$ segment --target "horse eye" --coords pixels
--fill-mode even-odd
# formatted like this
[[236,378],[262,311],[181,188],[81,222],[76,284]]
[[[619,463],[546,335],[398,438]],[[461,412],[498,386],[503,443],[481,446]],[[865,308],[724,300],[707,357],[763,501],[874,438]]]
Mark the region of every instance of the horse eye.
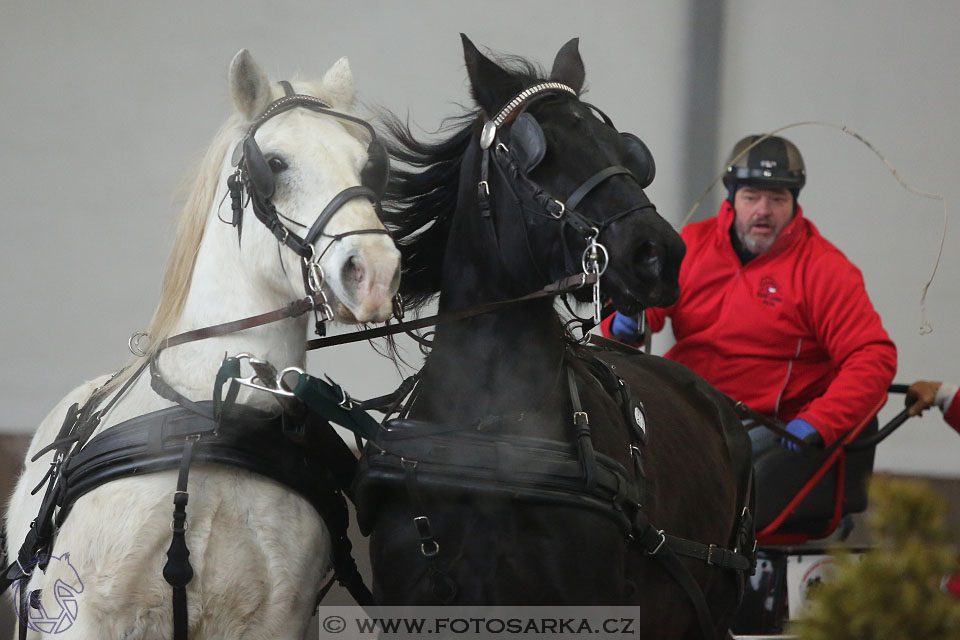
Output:
[[273,173],[280,173],[287,169],[288,165],[279,157],[271,157],[268,161],[270,168]]

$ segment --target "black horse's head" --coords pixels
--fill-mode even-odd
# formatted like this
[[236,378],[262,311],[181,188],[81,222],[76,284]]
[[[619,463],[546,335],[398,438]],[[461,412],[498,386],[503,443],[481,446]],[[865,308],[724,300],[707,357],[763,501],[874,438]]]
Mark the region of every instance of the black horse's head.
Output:
[[484,124],[480,137],[481,154],[490,156],[481,162],[479,186],[467,184],[463,194],[478,191],[482,202],[488,189],[502,264],[514,279],[541,286],[582,269],[584,253],[594,236],[609,256],[601,281],[603,293],[622,311],[633,314],[641,307],[671,305],[679,296],[678,277],[685,246],[676,231],[658,214],[644,192],[654,175],[654,162],[645,145],[633,134],[619,133],[602,111],[578,99],[586,76],[575,38],[560,49],[548,78],[538,79],[504,68],[481,53],[467,37],[463,36],[465,59],[474,98],[482,110]]
[[[659,216],[643,191],[653,178],[654,163],[645,145],[632,134],[620,134],[602,112],[579,99],[585,76],[576,38],[560,49],[549,77],[521,58],[498,64],[482,54],[462,35],[471,89],[480,110],[453,121],[460,125],[454,135],[435,143],[419,141],[400,118],[387,118],[389,152],[411,168],[392,171],[383,218],[403,252],[401,292],[407,306],[418,307],[442,290],[453,307],[513,297],[583,271],[582,256],[593,238],[606,249],[607,260],[600,256],[602,296],[612,299],[619,310],[632,314],[642,307],[671,305],[678,297],[678,274],[685,247],[677,232]],[[581,300],[591,295],[583,289]]]

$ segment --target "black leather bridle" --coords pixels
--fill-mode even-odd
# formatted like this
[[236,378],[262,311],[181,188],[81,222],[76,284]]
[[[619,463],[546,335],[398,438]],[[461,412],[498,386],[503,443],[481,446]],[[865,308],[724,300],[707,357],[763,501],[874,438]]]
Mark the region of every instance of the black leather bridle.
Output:
[[[557,221],[584,239],[585,247],[578,263],[567,243],[567,235],[562,229],[560,235],[564,250],[565,273],[595,273],[594,294],[595,321],[599,323],[599,280],[609,261],[608,251],[598,240],[610,225],[631,214],[655,208],[644,194],[637,204],[609,216],[602,221],[594,221],[576,209],[592,191],[614,176],[625,176],[637,183],[642,189],[649,185],[655,175],[655,166],[652,156],[644,143],[633,134],[620,133],[627,149],[626,165],[612,165],[597,171],[576,187],[565,201],[554,196],[529,175],[546,153],[546,143],[540,124],[525,110],[536,100],[552,95],[569,95],[577,98],[577,92],[563,83],[545,82],[531,87],[518,94],[493,118],[485,122],[480,138],[481,157],[478,196],[481,217],[488,221],[488,234],[500,257],[501,262],[516,279],[524,281],[517,275],[532,271],[543,281],[550,281],[535,260],[527,235],[528,218],[521,215],[521,228],[526,246],[528,269],[508,268],[501,247],[492,213],[493,207],[490,182],[490,167],[492,163],[500,182],[505,186],[518,209],[543,219]],[[615,129],[612,119],[590,103],[582,102],[608,125]],[[507,141],[501,139],[500,128],[512,119],[513,123]]]
[[[256,218],[268,228],[278,241],[300,256],[305,291],[308,296],[322,295],[323,273],[319,263],[323,255],[335,242],[353,235],[376,234],[391,235],[385,228],[358,229],[332,235],[323,231],[337,211],[348,202],[357,198],[366,198],[373,204],[378,214],[381,210],[381,201],[389,179],[389,155],[377,136],[375,129],[363,119],[332,109],[329,104],[313,96],[295,93],[289,81],[280,81],[286,95],[271,103],[259,117],[251,123],[244,137],[234,150],[233,161],[236,170],[227,180],[233,213],[232,224],[238,230],[238,241],[242,237],[243,193],[245,189]],[[367,147],[368,159],[361,173],[362,184],[345,188],[333,197],[309,228],[285,216],[277,210],[272,200],[275,190],[274,173],[255,140],[255,134],[262,125],[275,116],[298,107],[304,108],[361,126],[369,133],[371,140]],[[320,256],[316,254],[314,244],[320,237],[329,237],[332,241]],[[332,311],[324,299],[320,310],[327,321],[333,318]],[[283,220],[308,230],[304,236],[290,229]]]

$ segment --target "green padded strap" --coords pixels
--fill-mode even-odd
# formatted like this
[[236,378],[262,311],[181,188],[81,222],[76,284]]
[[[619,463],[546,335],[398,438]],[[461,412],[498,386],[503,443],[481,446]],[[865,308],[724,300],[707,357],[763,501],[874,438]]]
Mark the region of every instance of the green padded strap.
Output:
[[223,409],[222,392],[222,385],[229,379],[239,378],[241,374],[240,365],[240,360],[235,357],[227,357],[223,361],[221,366],[216,376],[214,389],[212,398],[213,402],[213,414],[214,420],[219,421]]
[[329,383],[302,372],[299,377],[293,392],[310,410],[327,420],[348,429],[357,435],[369,440],[374,438],[379,428],[379,423],[352,401],[347,393],[337,383]]

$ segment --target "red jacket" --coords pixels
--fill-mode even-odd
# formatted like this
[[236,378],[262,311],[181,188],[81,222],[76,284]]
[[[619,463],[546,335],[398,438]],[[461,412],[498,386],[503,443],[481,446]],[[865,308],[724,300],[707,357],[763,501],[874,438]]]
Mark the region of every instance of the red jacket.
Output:
[[[798,211],[769,250],[743,266],[731,243],[729,231],[734,218],[733,207],[725,201],[717,217],[686,226],[681,234],[688,248],[680,272],[681,297],[673,307],[646,311],[653,332],[662,329],[669,315],[677,343],[665,355],[691,368],[723,392],[757,410],[785,422],[799,416],[815,427],[828,445],[881,407],[896,369],[896,351],[866,293],[861,272]],[[609,336],[610,318],[601,329]]]
[[960,434],[960,392],[959,390],[952,400],[948,409],[943,416],[944,420]]

